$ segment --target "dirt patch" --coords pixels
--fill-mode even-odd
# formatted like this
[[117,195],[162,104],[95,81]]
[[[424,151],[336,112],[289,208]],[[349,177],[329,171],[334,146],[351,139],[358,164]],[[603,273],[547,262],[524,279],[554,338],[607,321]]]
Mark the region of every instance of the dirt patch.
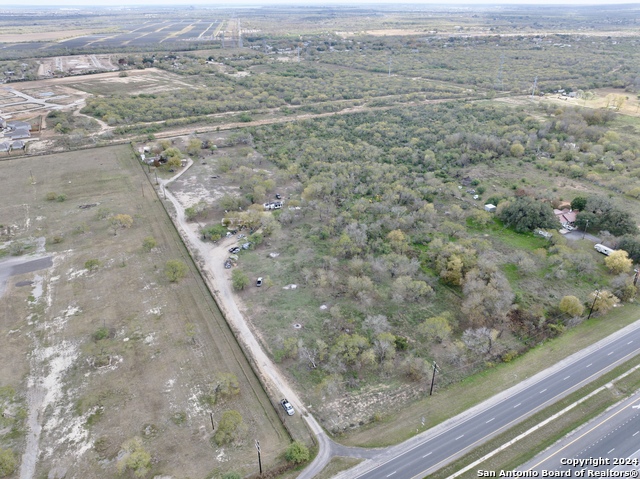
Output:
[[407,405],[425,392],[410,385],[399,387],[391,387],[387,385],[381,385],[369,388],[357,393],[348,393],[332,401],[328,401],[323,397],[316,413],[332,434],[340,434],[360,427],[375,421],[379,418],[388,414],[393,414],[399,409]]
[[112,61],[111,55],[74,55],[72,56],[66,56],[50,57],[41,59],[38,71],[38,76],[43,77],[49,76],[60,73],[65,73],[73,75],[83,74],[89,71],[98,71],[103,70],[110,71],[114,71],[119,69],[116,63]]

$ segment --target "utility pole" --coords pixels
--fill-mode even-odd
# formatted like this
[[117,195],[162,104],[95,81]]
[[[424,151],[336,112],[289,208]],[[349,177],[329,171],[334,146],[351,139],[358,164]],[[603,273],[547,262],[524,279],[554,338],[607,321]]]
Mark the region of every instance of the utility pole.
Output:
[[213,432],[214,430],[215,432],[215,427],[213,417],[213,412],[210,412],[210,418]]
[[596,295],[592,304],[590,310],[587,320],[589,320],[591,316],[596,302],[599,296],[600,291],[598,290],[596,290]]
[[437,365],[435,361],[433,363],[433,372],[429,395],[431,396],[433,391],[435,379],[435,377],[437,369]]
[[157,185],[159,184],[157,174],[157,170],[154,171],[155,175],[155,184]]
[[388,61],[388,75],[390,78],[391,74],[391,68],[392,58],[390,53]]
[[259,442],[256,438],[255,442],[255,446],[257,450],[259,465],[259,473],[261,477],[262,475],[261,454],[261,451]]
[[589,220],[587,219],[586,221],[585,228],[583,232],[583,236],[582,239],[584,239],[587,231]]
[[639,269],[634,269],[635,274],[634,277],[634,286],[636,286],[636,285],[640,271]]
[[533,88],[532,91],[531,98],[534,98],[536,89],[537,87],[537,81],[538,77],[536,76],[534,80]]

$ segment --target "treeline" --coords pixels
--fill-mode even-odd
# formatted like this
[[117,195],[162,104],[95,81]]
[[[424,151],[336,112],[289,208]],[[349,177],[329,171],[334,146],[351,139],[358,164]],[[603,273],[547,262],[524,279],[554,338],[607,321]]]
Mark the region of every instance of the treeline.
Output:
[[[309,37],[300,54],[310,60],[378,73],[387,73],[391,67],[392,73],[406,77],[438,80],[488,89],[530,93],[536,76],[538,92],[552,92],[559,89],[572,90],[606,87],[629,88],[636,92],[640,86],[639,77],[631,59],[640,59],[638,51],[640,40],[636,37],[612,37],[572,35],[515,35],[475,36],[472,32],[466,35],[384,36],[356,36],[345,38],[335,35],[321,35]],[[274,46],[293,48],[290,38],[272,39]]]
[[[469,95],[461,89],[422,80],[407,82],[404,78],[393,77],[324,66],[310,67],[303,64],[294,66],[270,65],[259,73],[246,76],[233,76],[219,72],[217,66],[205,62],[202,58],[173,55],[154,59],[153,66],[185,75],[195,75],[199,84],[205,87],[179,89],[165,92],[129,96],[91,97],[82,112],[93,116],[113,125],[127,125],[131,123],[158,121],[226,112],[301,105],[314,105],[328,101],[366,99],[396,95],[415,95],[414,100],[453,98]],[[259,61],[268,61],[263,58],[251,56]],[[292,70],[298,73],[295,77],[291,74]]]

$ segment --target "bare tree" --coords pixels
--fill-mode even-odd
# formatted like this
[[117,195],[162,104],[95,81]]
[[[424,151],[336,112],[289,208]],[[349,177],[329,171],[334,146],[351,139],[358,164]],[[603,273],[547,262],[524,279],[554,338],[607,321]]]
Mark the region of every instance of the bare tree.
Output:
[[363,322],[363,329],[370,331],[372,335],[376,336],[382,333],[387,332],[391,329],[391,327],[386,316],[382,315],[367,316]]
[[474,329],[468,329],[463,332],[462,339],[463,343],[473,352],[480,355],[490,354],[493,346],[493,334],[491,329],[484,327]]

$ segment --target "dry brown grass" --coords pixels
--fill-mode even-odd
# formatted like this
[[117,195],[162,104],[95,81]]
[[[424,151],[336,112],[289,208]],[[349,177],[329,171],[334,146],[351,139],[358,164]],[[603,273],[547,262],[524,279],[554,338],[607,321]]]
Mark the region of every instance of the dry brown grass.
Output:
[[[90,478],[115,476],[115,459],[124,440],[140,435],[153,458],[152,473],[184,477],[204,477],[213,471],[251,472],[255,465],[253,438],[260,438],[264,463],[271,464],[289,442],[275,412],[207,291],[167,215],[129,149],[123,146],[0,162],[0,187],[4,193],[5,207],[0,210],[0,223],[16,224],[14,239],[47,238],[47,252],[54,255],[54,267],[36,274],[43,277],[42,296],[34,288],[14,286],[20,280],[34,280],[35,273],[11,278],[0,311],[0,330],[12,332],[4,338],[0,354],[0,386],[11,385],[23,396],[33,393],[27,381],[38,376],[59,386],[41,416],[44,424],[39,450],[48,452],[39,461],[36,472],[38,478],[55,467],[66,469],[68,475]],[[209,410],[218,422],[226,409],[240,410],[249,431],[233,447],[212,447]],[[200,397],[222,372],[235,374],[240,382],[241,395],[209,407],[200,402]],[[114,235],[107,220],[98,218],[99,209],[133,216],[133,226]],[[162,271],[167,259],[179,259],[189,266],[189,275],[179,283],[169,283]],[[149,253],[142,249],[143,238],[153,236],[159,245]],[[92,273],[84,270],[84,262],[95,257],[102,265]],[[66,194],[65,202],[45,201],[47,191]],[[109,328],[110,338],[97,341],[91,336],[101,327]],[[21,455],[24,448],[23,438],[11,443]],[[50,243],[55,234],[65,239],[59,244]],[[94,207],[80,210],[79,205],[100,203]],[[11,445],[0,435],[0,447]],[[31,184],[30,169],[36,182]]]

